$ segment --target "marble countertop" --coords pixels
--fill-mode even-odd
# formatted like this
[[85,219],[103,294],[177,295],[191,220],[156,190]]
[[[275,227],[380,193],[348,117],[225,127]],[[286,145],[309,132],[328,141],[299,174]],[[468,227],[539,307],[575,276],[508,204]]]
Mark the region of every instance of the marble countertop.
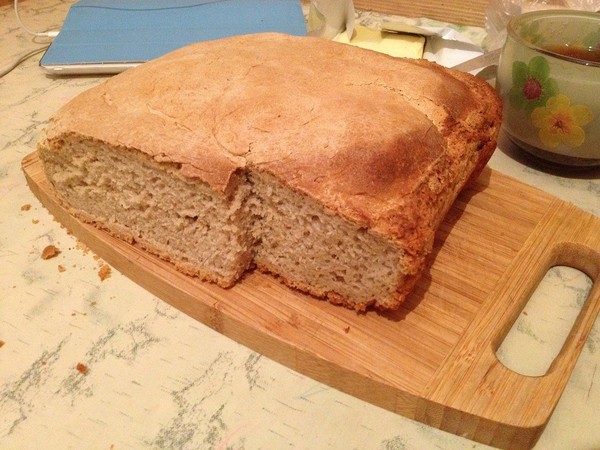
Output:
[[[102,81],[102,77],[50,78],[41,71],[34,56],[0,80],[0,449],[23,449],[228,448],[372,449],[483,449],[489,447],[434,429],[364,402],[297,373],[242,346],[176,310],[108,266],[57,223],[30,191],[21,170],[21,159],[34,150],[39,134],[50,116],[71,97]],[[597,319],[569,382],[536,449],[600,449],[600,323]],[[575,317],[591,282],[579,272],[560,267],[547,276],[548,282],[528,308],[543,310],[546,315],[524,314],[515,327],[514,343],[506,342],[498,357],[529,371],[543,370],[544,359],[552,350],[552,339],[539,336],[549,316]],[[549,193],[600,217],[600,170],[581,173],[547,171],[526,158],[503,137],[489,166]],[[10,5],[0,7],[0,65],[44,44],[43,38],[34,38],[19,27]],[[20,15],[30,28],[38,30],[60,25],[72,1],[42,0],[25,3]],[[52,259],[41,258],[43,248],[54,244],[61,252]]]

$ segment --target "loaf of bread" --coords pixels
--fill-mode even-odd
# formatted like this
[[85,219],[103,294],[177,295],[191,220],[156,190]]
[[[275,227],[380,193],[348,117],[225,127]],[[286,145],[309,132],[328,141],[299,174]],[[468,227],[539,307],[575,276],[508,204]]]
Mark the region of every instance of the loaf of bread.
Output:
[[488,84],[470,75],[452,71],[423,60],[401,59],[318,38],[259,34],[193,44],[118,75],[72,99],[51,119],[38,147],[45,172],[61,200],[74,215],[173,263],[182,272],[229,288],[253,267],[272,274],[293,288],[356,310],[398,308],[423,272],[432,249],[435,232],[460,190],[480,173],[495,148],[502,113],[498,97]]

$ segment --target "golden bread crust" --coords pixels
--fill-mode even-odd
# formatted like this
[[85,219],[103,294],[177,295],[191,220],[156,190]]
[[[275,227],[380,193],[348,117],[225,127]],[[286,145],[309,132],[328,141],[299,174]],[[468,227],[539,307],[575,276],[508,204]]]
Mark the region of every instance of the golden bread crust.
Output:
[[[452,181],[451,165],[463,172],[466,168],[460,159],[470,142],[484,143],[483,151],[471,152],[478,167],[484,165],[495,146],[494,131],[499,122],[495,93],[483,83],[428,62],[400,59],[316,38],[301,38],[275,34],[258,34],[202,43],[186,47],[115,77],[73,99],[52,121],[47,131],[47,141],[59,139],[62,133],[75,133],[148,154],[158,161],[180,164],[182,175],[200,178],[216,190],[226,192],[234,171],[249,166],[271,172],[293,187],[315,197],[330,209],[383,233],[406,235],[406,225],[418,216],[430,223],[438,214],[435,202]],[[438,186],[428,196],[423,187],[430,179]]]
[[236,37],[188,46],[114,77],[74,98],[50,121],[42,147],[46,149],[59,148],[63,139],[72,134],[119,148],[124,152],[141,152],[161,163],[171,163],[183,177],[200,180],[217,192],[227,195],[236,188],[236,172],[266,171],[292,189],[313,198],[332,213],[396,242],[410,260],[407,280],[423,270],[425,258],[432,248],[435,231],[460,190],[482,170],[494,150],[501,119],[501,104],[494,90],[483,81],[423,60],[401,59],[317,38],[297,37],[269,33]]

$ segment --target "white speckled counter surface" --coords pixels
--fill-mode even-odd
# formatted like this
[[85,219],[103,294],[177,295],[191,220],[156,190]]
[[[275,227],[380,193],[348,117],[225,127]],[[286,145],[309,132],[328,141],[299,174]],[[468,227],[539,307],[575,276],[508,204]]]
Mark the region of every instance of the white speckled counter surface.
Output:
[[[113,269],[101,277],[104,264],[55,221],[28,189],[21,167],[23,157],[33,151],[41,129],[56,109],[76,94],[102,81],[101,77],[49,78],[39,69],[35,56],[0,80],[0,449],[248,448],[355,449],[482,449],[486,446],[428,427],[354,398],[298,374],[234,342],[170,307]],[[600,449],[600,325],[597,319],[565,391],[536,449]],[[547,317],[532,312],[523,314],[515,329],[513,349],[508,341],[499,356],[508,363],[527,364],[522,370],[538,370],[552,345],[545,329],[546,317],[565,319],[576,315],[590,283],[579,273],[563,268],[553,271],[538,298]],[[503,138],[490,164],[493,168],[544,190],[600,217],[600,171],[574,174],[545,171],[526,159]],[[0,64],[42,44],[19,27],[11,6],[0,7]],[[30,27],[39,30],[61,23],[71,1],[43,0],[26,3],[21,15]],[[61,253],[50,259],[41,259],[42,250],[52,243]]]

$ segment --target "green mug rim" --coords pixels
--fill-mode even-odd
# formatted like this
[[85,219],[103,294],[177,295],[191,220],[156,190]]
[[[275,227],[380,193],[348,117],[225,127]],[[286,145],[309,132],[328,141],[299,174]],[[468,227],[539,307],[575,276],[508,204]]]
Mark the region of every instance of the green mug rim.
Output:
[[600,68],[600,62],[597,62],[566,55],[552,51],[543,47],[538,46],[522,38],[517,31],[517,27],[525,23],[531,22],[534,20],[554,19],[562,17],[589,20],[597,22],[600,28],[600,14],[592,12],[569,10],[542,10],[540,11],[526,12],[514,17],[508,22],[507,31],[510,37],[526,47],[548,56],[585,66]]

